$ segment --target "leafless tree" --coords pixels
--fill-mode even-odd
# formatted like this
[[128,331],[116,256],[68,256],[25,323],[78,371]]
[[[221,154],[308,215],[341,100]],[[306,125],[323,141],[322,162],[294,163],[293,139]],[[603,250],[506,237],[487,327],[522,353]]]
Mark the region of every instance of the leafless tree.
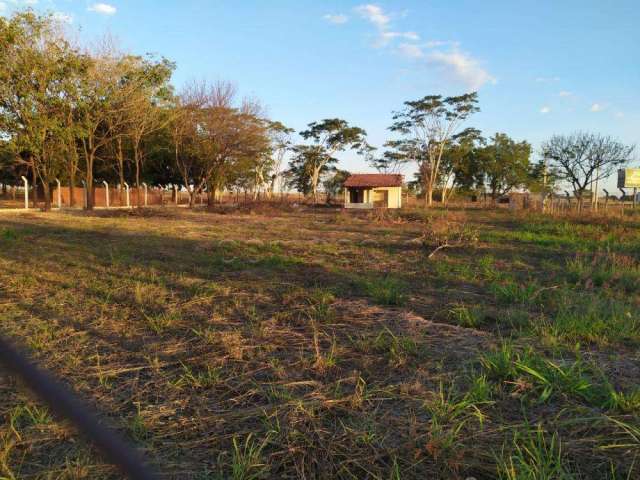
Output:
[[612,137],[583,132],[577,132],[570,135],[555,135],[542,145],[542,154],[557,168],[560,178],[570,184],[578,201],[579,209],[583,204],[583,198],[586,191],[595,184],[597,190],[598,182],[611,176],[616,170],[630,161],[635,147],[631,145],[626,145]]

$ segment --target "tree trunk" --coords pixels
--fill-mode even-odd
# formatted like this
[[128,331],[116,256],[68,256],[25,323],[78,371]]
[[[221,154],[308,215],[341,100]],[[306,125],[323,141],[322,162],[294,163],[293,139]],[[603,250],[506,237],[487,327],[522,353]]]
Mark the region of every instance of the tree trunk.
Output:
[[42,182],[43,187],[44,201],[44,211],[48,211],[47,212],[51,210],[51,192],[49,183],[45,181]]
[[425,207],[431,207],[433,203],[433,185],[430,181],[426,184],[425,193],[425,197],[424,201]]
[[120,183],[120,187],[119,189],[121,193],[122,187],[125,183],[124,168],[124,157],[122,145],[122,141],[121,137],[117,137],[118,151],[117,155],[118,159],[118,171]]
[[72,207],[75,205],[74,196],[75,187],[76,175],[75,169],[72,165],[70,168],[69,177],[69,206]]
[[142,207],[141,199],[139,194],[140,188],[140,154],[138,146],[134,144],[134,150],[135,172],[136,180],[137,202],[137,207],[140,208]]
[[38,197],[37,184],[38,186],[37,177],[38,179],[37,174],[35,166],[35,162],[33,158],[31,160],[31,167],[33,180],[32,181],[33,193],[32,198],[33,196],[33,207],[37,209],[38,201]]
[[94,193],[92,188],[94,179],[93,174],[93,153],[87,159],[87,169],[85,177],[86,199],[86,203],[85,210],[93,210],[94,206]]

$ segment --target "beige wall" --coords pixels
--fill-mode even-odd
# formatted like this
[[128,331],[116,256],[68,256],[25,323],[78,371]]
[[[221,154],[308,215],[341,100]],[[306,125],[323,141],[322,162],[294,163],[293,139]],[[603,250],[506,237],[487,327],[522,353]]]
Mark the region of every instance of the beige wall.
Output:
[[[401,208],[402,204],[402,187],[377,187],[372,189],[365,189],[363,193],[363,204],[372,203],[374,200],[374,191],[388,191],[388,199],[387,208]],[[348,187],[344,192],[344,201],[345,205],[350,204],[350,196],[349,198]]]
[[[377,187],[372,190],[377,191],[388,191],[388,201],[387,208],[401,208],[402,204],[402,187]],[[370,198],[373,202],[373,191],[370,191]]]

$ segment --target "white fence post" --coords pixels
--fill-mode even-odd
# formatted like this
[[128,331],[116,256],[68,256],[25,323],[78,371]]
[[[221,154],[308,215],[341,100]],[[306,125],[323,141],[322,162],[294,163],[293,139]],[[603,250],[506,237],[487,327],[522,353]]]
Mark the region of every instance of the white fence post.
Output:
[[144,188],[144,206],[146,207],[148,204],[148,186],[147,184],[143,182],[142,184]]
[[106,195],[105,194],[106,206],[107,210],[110,206],[110,198],[109,187],[108,182],[104,181],[101,183],[103,183],[105,187],[105,191]]
[[125,181],[124,185],[126,189],[126,206],[129,207],[130,207],[130,188],[128,183],[126,182]]
[[28,183],[28,179],[24,176],[21,177],[24,183],[24,195],[25,209],[27,209],[29,208],[28,201],[29,203]]
[[58,209],[62,210],[62,201],[61,186],[61,182],[57,178],[55,179],[57,186],[57,199]]

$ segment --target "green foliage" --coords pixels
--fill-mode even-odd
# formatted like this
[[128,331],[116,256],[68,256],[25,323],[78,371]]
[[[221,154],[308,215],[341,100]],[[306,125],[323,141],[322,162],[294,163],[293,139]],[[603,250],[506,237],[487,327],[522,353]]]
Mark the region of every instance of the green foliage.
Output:
[[419,352],[418,346],[413,339],[405,336],[400,336],[393,334],[387,327],[378,334],[374,340],[372,346],[374,352],[382,353],[388,356],[389,363],[396,366],[404,365],[410,359],[415,357]]
[[314,143],[307,145],[298,145],[293,148],[294,155],[290,162],[290,167],[286,174],[288,178],[288,184],[306,195],[312,194],[317,204],[318,198],[318,187],[322,177],[331,171],[336,170],[333,166],[337,161],[335,154],[348,148],[355,149],[366,149],[366,132],[361,128],[349,125],[345,120],[334,118],[311,123],[306,130],[300,132],[301,137]]
[[514,435],[511,446],[503,448],[502,454],[498,459],[498,471],[500,480],[575,480],[579,477],[572,472],[568,465],[562,450],[561,442],[556,432],[548,436],[540,424],[534,429],[530,429],[523,433],[517,431]]
[[237,437],[233,437],[233,453],[230,478],[234,480],[256,480],[264,478],[270,467],[262,460],[262,453],[269,441],[268,437],[264,439],[261,443],[257,442],[252,433],[245,438],[244,443],[240,443]]
[[455,305],[448,311],[448,318],[457,324],[464,327],[473,328],[479,327],[483,322],[485,317],[482,308],[477,306],[472,307],[468,307],[464,305]]
[[640,316],[634,306],[627,302],[592,293],[581,293],[578,297],[572,289],[558,293],[559,297],[556,301],[558,305],[557,309],[548,321],[542,321],[534,326],[535,331],[562,341],[569,344],[580,342],[590,343],[602,346],[619,343],[639,344],[640,340]]
[[492,283],[490,286],[491,291],[498,302],[505,305],[518,304],[531,304],[537,297],[539,289],[539,286],[533,282],[525,285],[524,286],[513,280],[509,279],[498,283]]
[[627,393],[616,391],[602,373],[579,358],[572,360],[561,359],[554,361],[545,358],[530,348],[522,350],[516,349],[510,342],[503,342],[498,349],[481,356],[480,363],[489,380],[499,382],[498,388],[508,388],[512,396],[519,396],[524,399],[533,398],[542,403],[548,402],[560,395],[599,409],[625,412],[637,412],[640,405],[640,395],[637,390]]
[[365,294],[373,299],[374,302],[383,305],[400,306],[405,304],[407,300],[407,285],[402,281],[395,277],[389,276],[375,276],[368,279],[360,281],[360,285]]

